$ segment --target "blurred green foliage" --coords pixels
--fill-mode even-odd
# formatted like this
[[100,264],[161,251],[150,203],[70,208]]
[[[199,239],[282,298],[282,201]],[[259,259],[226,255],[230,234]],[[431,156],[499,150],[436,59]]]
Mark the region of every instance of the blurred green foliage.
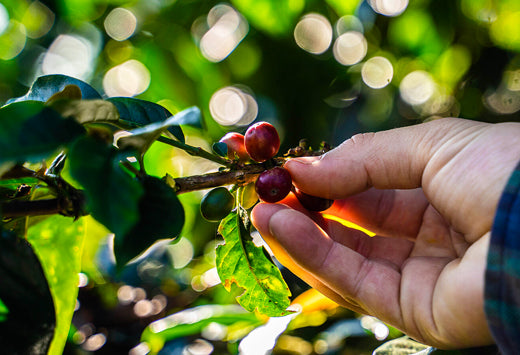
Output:
[[[204,135],[197,130],[186,128],[186,142],[208,149],[228,130],[244,130],[244,125],[221,125],[220,116],[242,116],[272,122],[282,135],[282,149],[296,146],[301,138],[307,138],[316,148],[323,139],[335,146],[353,134],[412,124],[434,117],[455,116],[491,122],[520,120],[520,3],[516,0],[437,0],[383,1],[335,0],[232,0],[225,2],[210,0],[51,0],[47,1],[1,0],[0,5],[0,104],[24,94],[35,79],[44,74],[65,74],[86,81],[107,96],[133,96],[160,104],[173,113],[195,105],[202,110]],[[233,297],[210,281],[214,262],[216,225],[202,220],[199,211],[200,193],[179,196],[187,215],[182,237],[173,245],[162,245],[150,253],[150,257],[128,267],[122,277],[116,279],[106,244],[98,248],[104,230],[93,221],[84,224],[94,237],[84,239],[82,270],[90,279],[89,286],[81,289],[79,295],[81,306],[75,316],[76,331],[72,343],[85,344],[85,339],[98,333],[109,334],[108,344],[98,352],[117,353],[139,344],[140,333],[149,322],[169,313],[196,305],[233,303]],[[153,145],[144,159],[150,174],[162,177],[167,173],[176,176],[200,173],[215,167],[161,145]],[[293,334],[316,351],[316,334],[325,334],[334,316],[353,316],[339,311],[305,323],[319,328],[321,332],[301,330]],[[169,307],[140,317],[133,307],[144,299],[160,301],[165,296]],[[350,50],[343,54],[340,40],[350,30],[363,35],[361,42],[343,44]],[[307,287],[285,274],[295,296]],[[211,102],[217,91],[230,87],[221,106]],[[390,66],[370,66],[371,59],[385,57]],[[370,353],[376,341],[373,337],[365,346],[354,353]],[[217,342],[216,348],[232,352],[232,346]],[[132,295],[125,298],[121,285],[128,285]],[[337,58],[341,53],[351,61],[346,65]],[[239,339],[232,329],[228,329],[228,339]],[[295,29],[301,24],[303,37],[297,37]],[[311,25],[305,28],[302,19],[312,19]],[[0,321],[5,311],[0,300]],[[135,296],[146,289],[145,297]],[[43,265],[47,273],[53,266]]]

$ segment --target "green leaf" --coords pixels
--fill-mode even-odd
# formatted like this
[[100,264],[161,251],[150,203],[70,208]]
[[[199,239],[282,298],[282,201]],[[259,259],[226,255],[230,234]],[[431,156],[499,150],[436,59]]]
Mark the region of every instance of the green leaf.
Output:
[[100,94],[88,84],[78,79],[64,75],[55,74],[57,75],[48,75],[37,78],[27,93],[21,97],[10,99],[8,103],[32,100],[46,102],[50,97],[64,89],[68,85],[76,85],[81,90],[82,98],[85,99],[101,99]]
[[225,157],[227,158],[227,154],[228,150],[227,144],[222,142],[217,142],[213,144],[212,147],[213,152],[214,152],[220,156]]
[[[133,98],[118,97],[108,98],[107,100],[115,105],[122,120],[129,122],[139,127],[156,122],[162,122],[172,116],[168,110],[161,106],[155,103]],[[184,143],[185,141],[184,135],[180,126],[176,125],[168,127],[168,132],[175,138]]]
[[9,311],[4,321],[0,323],[0,341],[2,354],[46,354],[52,341],[55,327],[55,310],[51,294],[40,262],[27,241],[3,230],[0,236],[0,298]]
[[231,325],[240,322],[244,327],[261,325],[263,322],[254,313],[246,313],[243,308],[233,305],[204,305],[184,310],[153,322],[144,330],[141,337],[141,341],[146,342],[151,348],[151,353],[158,353],[163,347],[166,342],[183,337],[200,334],[202,330],[212,323],[224,325]]
[[139,180],[144,191],[139,201],[139,220],[128,233],[116,233],[114,241],[114,252],[118,267],[124,266],[129,261],[142,253],[160,239],[172,239],[177,237],[180,233],[183,227],[185,219],[185,215],[183,207],[173,189],[160,179],[152,176],[145,176]]
[[143,187],[120,167],[120,161],[126,157],[111,145],[90,136],[86,136],[76,141],[69,151],[68,156],[71,176],[83,186],[87,200],[87,208],[95,219],[117,235],[123,235],[129,232],[139,219],[139,200],[143,194]]
[[46,158],[59,148],[69,144],[85,132],[84,128],[79,124],[72,120],[62,118],[59,113],[47,107],[45,107],[43,103],[35,101],[26,101],[7,105],[0,108],[0,163],[8,161],[24,162],[25,161],[36,162]]
[[[237,299],[238,303],[249,311],[257,311],[268,316],[281,316],[291,313],[285,310],[290,304],[290,291],[279,270],[267,256],[262,247],[255,246],[239,213],[233,211],[222,221],[218,229],[219,233],[223,236],[225,244],[218,247],[216,251],[216,264],[218,273],[225,288],[229,291],[233,283],[245,290]],[[241,215],[245,215],[246,211],[241,211]]]
[[123,137],[117,141],[118,146],[122,149],[126,149],[130,148],[135,149],[142,153],[145,153],[153,142],[166,130],[178,126],[184,122],[189,122],[189,117],[193,117],[195,111],[198,112],[200,118],[200,111],[191,108],[180,112],[174,116],[169,117],[165,121],[152,123],[130,131],[131,135]]
[[27,239],[33,247],[41,262],[54,301],[56,313],[56,327],[53,340],[48,355],[62,354],[66,341],[75,307],[78,290],[78,275],[81,270],[81,260],[83,241],[85,234],[85,224],[82,219],[74,222],[72,218],[54,215],[30,227],[27,233]]

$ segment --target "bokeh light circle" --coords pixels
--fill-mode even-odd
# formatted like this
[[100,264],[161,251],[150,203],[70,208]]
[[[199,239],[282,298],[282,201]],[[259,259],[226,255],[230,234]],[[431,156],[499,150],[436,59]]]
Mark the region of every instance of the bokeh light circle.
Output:
[[258,113],[258,104],[252,95],[247,91],[249,90],[233,86],[229,86],[218,90],[212,96],[210,100],[209,106],[211,114],[215,121],[221,125],[226,126],[238,125],[241,126],[249,125],[256,117]]
[[392,17],[400,15],[401,13],[405,11],[409,3],[409,0],[369,0],[368,2],[375,12],[383,15]]
[[332,34],[333,36],[332,26],[327,18],[319,14],[311,13],[304,16],[297,24],[294,30],[294,37],[296,42],[299,47],[308,52],[314,54],[320,54],[326,51],[329,47],[332,41]]
[[365,84],[370,87],[375,89],[379,89],[384,87],[388,85],[392,80],[394,71],[391,63],[386,57],[377,56],[370,59],[364,63],[361,72],[362,78]]
[[361,61],[366,55],[368,46],[365,38],[362,33],[355,31],[348,31],[339,36],[336,40],[334,44],[333,51],[334,57],[340,64],[347,65],[352,65],[357,63]]
[[421,70],[417,70],[410,73],[404,77],[400,84],[400,95],[404,101],[411,105],[419,105],[423,104],[431,98],[435,91],[435,82],[429,73]]
[[112,38],[117,41],[123,41],[131,37],[134,33],[137,27],[137,18],[130,10],[122,8],[115,8],[109,13],[105,19],[104,23],[104,27],[107,34]]
[[151,76],[149,71],[143,63],[132,59],[112,68],[108,70],[103,79],[103,87],[105,92],[109,97],[120,96],[131,97],[143,93],[149,87],[151,80]]

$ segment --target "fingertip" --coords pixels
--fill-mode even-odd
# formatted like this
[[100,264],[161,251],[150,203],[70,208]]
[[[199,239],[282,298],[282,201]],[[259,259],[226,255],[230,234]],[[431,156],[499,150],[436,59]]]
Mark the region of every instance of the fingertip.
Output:
[[251,220],[256,229],[263,235],[270,232],[269,227],[269,222],[272,216],[282,209],[286,209],[289,207],[279,204],[274,204],[261,202],[252,209],[251,215]]

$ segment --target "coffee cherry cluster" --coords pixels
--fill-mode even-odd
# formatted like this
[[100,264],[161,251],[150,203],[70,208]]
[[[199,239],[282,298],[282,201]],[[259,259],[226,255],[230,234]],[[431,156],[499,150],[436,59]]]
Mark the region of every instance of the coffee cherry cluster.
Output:
[[[227,133],[218,142],[227,144],[227,158],[243,163],[253,160],[258,163],[267,162],[277,154],[280,147],[280,139],[275,127],[267,122],[258,122],[248,128],[244,135],[234,132]],[[254,185],[257,196],[264,202],[273,203],[280,201],[286,197],[292,190],[303,207],[311,211],[322,211],[330,207],[333,201],[309,195],[294,187],[292,183],[292,178],[288,170],[278,165],[265,170],[258,177]],[[203,199],[201,203],[201,213],[207,220],[216,221],[222,219],[234,208],[234,199],[230,192],[224,187],[219,187],[209,192]]]

